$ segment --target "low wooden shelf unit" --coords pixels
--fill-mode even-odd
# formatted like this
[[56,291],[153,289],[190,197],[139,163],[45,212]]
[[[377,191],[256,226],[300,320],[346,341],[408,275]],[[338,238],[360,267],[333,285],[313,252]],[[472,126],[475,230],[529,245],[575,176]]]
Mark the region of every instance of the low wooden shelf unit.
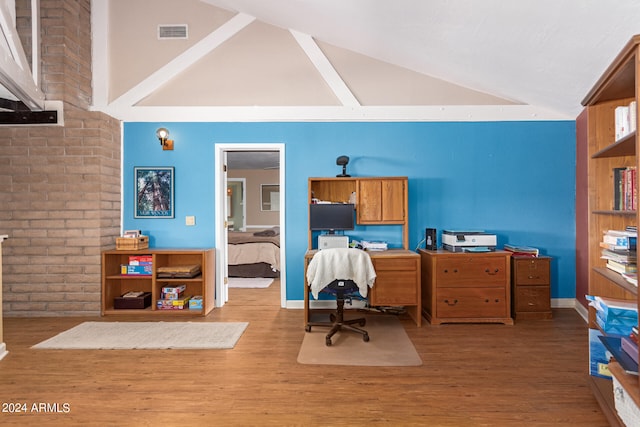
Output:
[[[215,300],[215,249],[142,249],[140,250],[107,250],[102,253],[102,291],[101,312],[102,316],[113,315],[129,315],[134,314],[176,316],[195,315],[206,315],[214,308]],[[202,296],[202,309],[190,309],[186,307],[182,309],[163,310],[156,308],[156,302],[161,299],[162,287],[174,287],[185,284],[184,294],[188,296]],[[145,308],[125,309],[116,309],[113,304],[116,298],[133,291],[151,293],[151,305]],[[121,275],[121,265],[129,265],[129,256],[149,255],[152,260],[151,275]],[[159,278],[157,272],[160,267],[194,265],[199,264],[201,272],[197,276],[189,278]]]

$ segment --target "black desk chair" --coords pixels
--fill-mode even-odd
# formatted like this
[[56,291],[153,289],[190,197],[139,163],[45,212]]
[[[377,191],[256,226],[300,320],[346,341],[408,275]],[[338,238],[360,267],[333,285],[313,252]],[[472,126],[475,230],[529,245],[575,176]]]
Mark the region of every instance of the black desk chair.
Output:
[[345,301],[350,301],[355,298],[366,298],[369,287],[373,286],[376,276],[374,268],[369,256],[365,251],[351,248],[332,248],[318,251],[311,260],[307,269],[307,279],[313,295],[317,299],[319,293],[326,293],[336,296],[337,310],[330,315],[330,322],[308,322],[305,327],[306,332],[310,332],[312,326],[323,326],[332,328],[326,336],[325,345],[332,346],[331,338],[339,331],[346,330],[361,334],[365,342],[369,341],[368,331],[352,326],[356,324],[363,327],[367,321],[364,317],[348,320],[344,320],[344,307]]
[[309,322],[306,326],[306,331],[310,332],[312,326],[320,326],[331,327],[325,338],[325,343],[328,347],[332,345],[331,338],[339,331],[346,330],[362,334],[363,341],[368,342],[369,338],[367,331],[351,325],[357,324],[361,327],[365,327],[366,321],[364,317],[346,320],[344,318],[344,307],[345,301],[349,301],[358,294],[359,289],[356,283],[352,280],[334,280],[325,287],[321,292],[330,294],[335,296],[337,304],[337,309],[335,313],[330,313],[330,322]]

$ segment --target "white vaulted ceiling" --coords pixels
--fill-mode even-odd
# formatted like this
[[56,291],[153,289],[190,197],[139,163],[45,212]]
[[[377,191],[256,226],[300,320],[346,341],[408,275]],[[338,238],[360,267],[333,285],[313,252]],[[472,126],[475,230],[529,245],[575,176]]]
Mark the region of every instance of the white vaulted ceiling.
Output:
[[606,2],[598,0],[383,0],[285,0],[265,2],[260,0],[205,0],[209,3],[255,16],[262,21],[308,34],[319,40],[374,58],[466,87],[527,104],[543,106],[574,117],[580,109],[579,102],[612,59],[633,34],[640,33],[640,2],[633,0]]
[[[603,1],[599,0],[287,0],[94,0],[94,106],[124,120],[374,120],[455,120],[574,119],[581,109],[580,101],[631,36],[640,32],[640,2],[634,0]],[[188,24],[188,40],[156,40],[157,25]]]

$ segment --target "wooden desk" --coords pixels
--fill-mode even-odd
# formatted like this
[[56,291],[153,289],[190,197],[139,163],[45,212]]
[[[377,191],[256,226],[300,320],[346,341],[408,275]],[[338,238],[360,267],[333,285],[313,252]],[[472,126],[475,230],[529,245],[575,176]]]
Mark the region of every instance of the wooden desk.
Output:
[[[421,276],[420,267],[420,256],[415,252],[402,249],[392,249],[385,251],[375,251],[367,252],[370,256],[376,272],[376,279],[374,285],[369,291],[368,299],[370,306],[405,306],[408,313],[415,322],[417,326],[421,326],[421,291],[420,280]],[[304,318],[305,326],[310,320],[309,297],[309,287],[306,276],[308,264],[317,250],[309,250],[305,255],[304,280]]]

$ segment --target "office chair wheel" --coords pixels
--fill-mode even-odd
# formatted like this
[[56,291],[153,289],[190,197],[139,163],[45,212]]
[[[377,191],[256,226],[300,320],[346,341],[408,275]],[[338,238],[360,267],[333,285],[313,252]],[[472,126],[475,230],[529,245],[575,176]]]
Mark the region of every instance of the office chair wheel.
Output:
[[365,342],[369,342],[369,335],[365,333],[363,336],[363,341]]
[[326,346],[331,346],[332,344],[331,338],[326,338],[325,342]]

